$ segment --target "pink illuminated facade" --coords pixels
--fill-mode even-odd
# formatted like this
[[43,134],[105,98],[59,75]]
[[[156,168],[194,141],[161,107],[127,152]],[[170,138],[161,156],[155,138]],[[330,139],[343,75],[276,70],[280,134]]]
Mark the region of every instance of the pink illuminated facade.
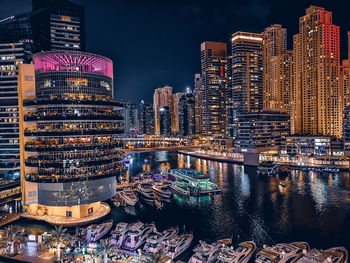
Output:
[[46,72],[58,71],[75,72],[82,72],[87,73],[100,74],[108,77],[113,79],[113,64],[111,60],[105,57],[93,54],[80,52],[42,52],[34,55],[34,59],[35,71],[43,73]]

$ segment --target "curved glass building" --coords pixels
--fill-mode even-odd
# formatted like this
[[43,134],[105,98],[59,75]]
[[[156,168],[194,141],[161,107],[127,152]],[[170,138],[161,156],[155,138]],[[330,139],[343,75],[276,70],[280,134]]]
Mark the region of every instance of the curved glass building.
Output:
[[122,108],[122,103],[113,100],[113,65],[110,59],[97,55],[79,52],[70,52],[45,52],[34,55],[34,65],[23,65],[19,71],[19,104],[24,104],[19,116],[24,118],[20,125],[20,131],[23,137],[21,148],[21,166],[24,170],[22,180],[24,211],[28,217],[40,217],[51,223],[63,222],[58,224],[72,225],[69,222],[83,222],[104,215],[110,207],[100,201],[106,200],[115,195],[116,187],[116,177],[124,169],[120,161],[122,155],[118,149],[121,145],[116,135],[123,133],[122,124],[122,116],[116,111]]

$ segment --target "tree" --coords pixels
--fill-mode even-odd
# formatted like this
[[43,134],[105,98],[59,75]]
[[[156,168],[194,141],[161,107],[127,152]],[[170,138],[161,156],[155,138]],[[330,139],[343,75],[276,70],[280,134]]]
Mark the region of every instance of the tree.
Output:
[[104,263],[107,263],[108,262],[108,258],[107,256],[108,254],[111,250],[112,245],[111,244],[108,240],[109,239],[101,239],[100,242],[100,244],[103,254]]
[[155,254],[150,255],[152,256],[142,257],[144,258],[140,261],[143,263],[161,263],[170,262],[168,257],[165,256],[161,254],[157,253]]
[[4,229],[4,233],[1,240],[2,241],[6,244],[9,244],[10,242],[10,254],[14,254],[15,252],[14,243],[17,242],[21,242],[25,241],[25,237],[23,236],[22,229],[20,226],[16,225],[10,225]]
[[71,237],[67,232],[66,234],[67,229],[60,226],[59,227],[55,226],[55,229],[51,230],[50,233],[49,237],[46,241],[46,243],[56,243],[57,247],[57,259],[60,260],[60,252],[62,243],[66,242],[67,241],[71,241]]

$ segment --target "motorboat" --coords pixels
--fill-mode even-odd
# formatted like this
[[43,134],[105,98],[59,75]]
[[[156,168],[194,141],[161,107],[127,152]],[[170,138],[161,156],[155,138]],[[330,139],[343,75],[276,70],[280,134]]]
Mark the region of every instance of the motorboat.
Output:
[[312,249],[308,252],[302,255],[296,260],[293,262],[298,263],[347,263],[348,261],[348,252],[346,248],[344,247],[333,247],[335,248],[330,248],[326,250]]
[[215,262],[219,254],[222,244],[218,242],[217,242],[210,244],[200,240],[198,245],[193,249],[194,253],[190,259],[189,259],[188,263],[211,263]]
[[148,236],[149,233],[153,231],[155,227],[153,223],[151,224],[145,224],[141,222],[137,222],[137,223],[132,224],[128,229],[123,240],[121,248],[132,251],[138,249],[145,241]]
[[169,186],[170,185],[161,183],[159,184],[154,184],[152,187],[153,191],[158,195],[160,195],[160,197],[167,199],[171,198],[172,194],[173,193],[169,190]]
[[256,254],[255,263],[272,263],[270,262],[279,263],[285,263],[294,261],[296,259],[305,252],[309,251],[309,245],[305,242],[295,242],[293,243],[282,243],[269,247],[264,245],[264,248]]
[[178,230],[177,228],[172,228],[165,230],[162,232],[158,232],[156,229],[149,234],[146,240],[146,242],[143,248],[143,253],[146,254],[152,254],[159,253],[162,249],[163,244],[164,246],[165,241],[170,239],[177,234]]
[[227,245],[223,245],[222,249],[217,258],[217,263],[248,263],[256,249],[256,244],[252,241],[246,241],[246,242],[239,243],[237,248],[235,249],[231,246]]
[[165,246],[162,254],[171,258],[172,259],[174,259],[184,252],[190,245],[193,239],[193,235],[191,234],[181,234],[183,235],[178,235],[165,242]]
[[113,223],[112,221],[108,221],[100,224],[93,224],[86,228],[86,238],[88,242],[96,242],[108,233],[111,229],[113,225]]
[[181,182],[177,181],[173,182],[172,182],[170,186],[171,191],[177,194],[179,194],[185,196],[190,196],[191,192],[189,187],[188,187],[186,183]]
[[152,185],[148,183],[139,183],[136,188],[137,191],[144,200],[149,202],[153,202],[155,198],[154,192],[152,188]]
[[173,169],[169,171],[168,175],[171,180],[187,184],[187,185],[190,190],[190,194],[193,195],[208,195],[217,194],[222,192],[219,188],[215,183],[210,182],[210,178],[209,176],[197,171],[193,169],[186,168],[182,168],[180,169]]
[[121,246],[122,242],[124,239],[125,234],[128,228],[128,224],[124,222],[121,222],[117,224],[114,230],[111,231],[112,236],[110,240],[113,245],[117,245],[119,247]]
[[278,173],[278,167],[276,163],[271,161],[264,161],[260,163],[258,167],[257,172],[260,175],[274,175]]
[[138,202],[138,198],[137,196],[132,189],[125,189],[123,190],[118,192],[118,193],[120,197],[126,205],[134,206]]

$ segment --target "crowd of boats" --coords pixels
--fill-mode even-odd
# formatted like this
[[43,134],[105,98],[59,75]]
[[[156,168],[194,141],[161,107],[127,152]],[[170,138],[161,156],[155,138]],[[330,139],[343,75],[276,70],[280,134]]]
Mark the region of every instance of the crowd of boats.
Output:
[[[254,241],[248,241],[242,242],[235,246],[230,238],[217,240],[215,243],[210,243],[200,240],[198,245],[194,247],[192,255],[187,263],[248,263],[250,260],[256,263],[346,263],[348,260],[348,250],[344,247],[335,247],[324,250],[318,249],[311,249],[307,242],[282,243],[271,246],[263,246],[262,250],[257,251],[257,247]],[[180,233],[179,228],[173,227],[160,232],[153,223],[146,223],[138,222],[130,223],[120,222],[112,229],[113,225],[113,221],[108,221],[101,224],[96,224],[80,230],[79,235],[84,238],[89,243],[96,242],[110,233],[109,241],[111,245],[120,251],[126,251],[130,252],[135,251],[147,256],[154,254],[161,254],[172,259],[178,258],[181,255],[190,247],[193,240],[193,234],[184,232]]]
[[130,179],[131,183],[124,177],[119,177],[120,184],[116,195],[112,200],[114,205],[119,207],[121,205],[135,206],[141,197],[144,202],[153,204],[162,201],[169,202],[174,193],[183,196],[191,196],[214,195],[222,192],[215,183],[210,182],[209,176],[192,169],[172,169],[166,176],[161,174],[142,173]]

